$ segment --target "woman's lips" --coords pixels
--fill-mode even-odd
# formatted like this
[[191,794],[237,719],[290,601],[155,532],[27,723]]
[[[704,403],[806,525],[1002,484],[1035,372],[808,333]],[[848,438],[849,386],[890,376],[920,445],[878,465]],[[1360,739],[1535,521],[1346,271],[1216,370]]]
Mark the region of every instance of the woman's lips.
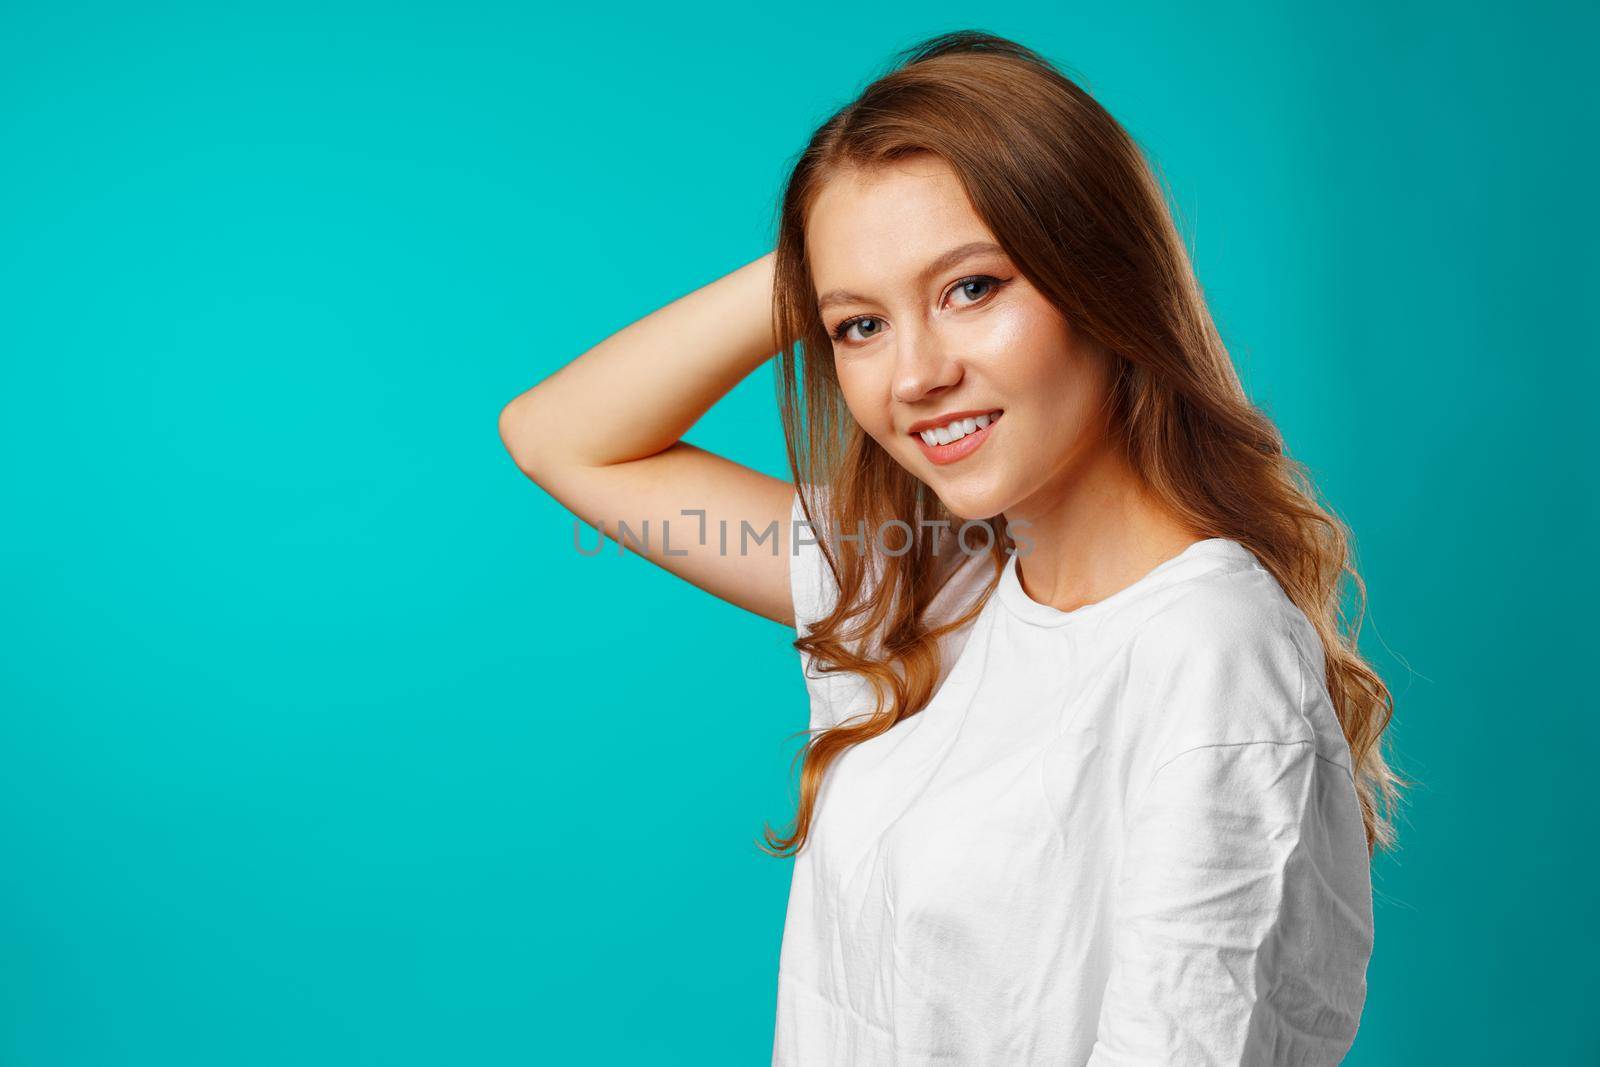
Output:
[[969,456],[984,444],[1003,416],[1003,412],[999,415],[994,416],[988,426],[979,429],[950,444],[941,444],[930,445],[918,434],[912,435],[927,458],[936,465],[945,465],[956,462]]

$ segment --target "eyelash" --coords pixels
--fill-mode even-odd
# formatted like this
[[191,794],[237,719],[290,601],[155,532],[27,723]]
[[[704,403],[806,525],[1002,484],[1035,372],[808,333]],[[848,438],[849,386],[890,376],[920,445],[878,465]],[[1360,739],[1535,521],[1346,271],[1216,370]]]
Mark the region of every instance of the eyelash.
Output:
[[[954,283],[949,292],[953,292],[971,283],[980,281],[992,283],[992,288],[986,296],[991,296],[1005,284],[1003,280],[991,276],[979,274],[963,278]],[[844,320],[830,331],[830,335],[835,343],[843,342],[849,329],[858,322],[877,318],[871,315],[860,315]]]

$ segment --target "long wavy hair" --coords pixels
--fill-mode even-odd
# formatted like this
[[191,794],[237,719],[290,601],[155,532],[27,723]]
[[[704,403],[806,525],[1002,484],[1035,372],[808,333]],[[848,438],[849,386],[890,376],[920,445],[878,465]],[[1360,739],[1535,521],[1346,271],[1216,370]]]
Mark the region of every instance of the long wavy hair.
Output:
[[[901,554],[842,552],[832,533],[880,529],[897,520],[923,532],[939,520],[955,520],[939,499],[860,428],[844,403],[805,250],[807,216],[824,182],[846,168],[868,168],[925,152],[940,157],[958,174],[972,205],[1017,267],[1074,327],[1113,361],[1107,425],[1143,483],[1181,519],[1206,536],[1234,538],[1254,554],[1315,626],[1324,646],[1327,687],[1349,745],[1370,857],[1396,840],[1390,815],[1408,781],[1389,769],[1380,744],[1393,712],[1393,696],[1356,647],[1367,591],[1350,558],[1350,534],[1340,518],[1319,503],[1311,479],[1269,418],[1248,399],[1210,314],[1157,177],[1131,136],[1089,94],[1046,59],[1018,43],[972,29],[934,36],[900,53],[894,65],[818,128],[795,162],[778,209],[772,318],[776,337],[789,338],[778,357],[779,404],[789,458],[803,509],[839,591],[833,609],[793,643],[823,672],[854,672],[869,681],[877,702],[871,715],[813,731],[802,752],[799,805],[792,834],[780,838],[766,825],[763,849],[777,856],[796,854],[808,837],[823,774],[846,749],[881,734],[928,705],[940,677],[939,638],[973,620],[995,588],[1012,542],[1002,515],[989,518],[994,578],[966,612],[937,627],[922,618],[941,581],[941,557],[930,538],[911,533]],[[1341,576],[1349,574],[1360,597],[1346,619]],[[828,514],[819,519],[812,487],[826,490]]]

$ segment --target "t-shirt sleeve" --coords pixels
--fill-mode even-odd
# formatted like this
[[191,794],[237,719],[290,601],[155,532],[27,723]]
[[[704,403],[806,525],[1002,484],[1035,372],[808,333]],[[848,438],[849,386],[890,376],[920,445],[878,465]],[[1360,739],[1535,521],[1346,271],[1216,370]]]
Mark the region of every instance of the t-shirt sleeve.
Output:
[[1127,815],[1125,849],[1114,902],[1110,968],[1088,1067],[1166,1064],[1337,1063],[1353,1043],[1366,993],[1365,975],[1372,945],[1370,887],[1364,834],[1348,818],[1351,785],[1346,769],[1320,756],[1308,741],[1210,744],[1185,751],[1161,764]]
[[[817,542],[814,530],[807,527],[798,489],[792,499],[789,554],[790,582],[797,636],[806,636],[815,622],[831,611],[838,598],[837,582]],[[859,676],[833,671],[823,672],[810,654],[802,652],[799,658],[810,701],[809,727],[814,730],[828,728],[838,724],[852,705],[863,699],[864,685]],[[824,487],[810,496],[814,510],[813,517],[816,525],[826,527],[826,491]]]
[[[810,625],[829,612],[836,601],[838,592],[835,579],[817,542],[816,530],[808,525],[801,504],[801,493],[797,489],[792,498],[789,534],[789,570],[796,631],[801,635],[807,633]],[[810,495],[815,511],[813,519],[819,527],[827,521],[820,509],[825,503],[825,491],[814,491]]]
[[[813,525],[807,526],[798,489],[791,497],[789,565],[790,584],[797,632],[803,635],[810,625],[832,610],[840,594],[837,581],[818,543],[820,530],[832,530],[827,486],[810,486],[808,495],[813,507]],[[924,621],[931,626],[943,624],[965,612],[993,583],[996,573],[986,552],[962,552],[953,534],[946,533],[937,556],[942,582],[924,614]],[[871,558],[863,576],[868,598],[882,577],[882,559]],[[841,540],[835,547],[836,552],[862,551],[861,542]]]
[[1289,628],[1287,614],[1276,605],[1232,587],[1201,587],[1143,625],[1133,640],[1128,673],[1130,681],[1122,721],[1134,758],[1129,772],[1134,783],[1148,782],[1154,770],[1181,752],[1211,744],[1259,741],[1310,741],[1322,734],[1328,743],[1342,736],[1329,708],[1313,705],[1317,682]]

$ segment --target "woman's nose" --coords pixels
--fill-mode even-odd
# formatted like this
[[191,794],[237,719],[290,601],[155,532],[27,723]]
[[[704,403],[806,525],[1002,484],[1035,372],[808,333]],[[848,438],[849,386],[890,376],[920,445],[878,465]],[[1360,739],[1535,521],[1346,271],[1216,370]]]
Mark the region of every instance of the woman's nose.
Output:
[[896,356],[893,390],[895,401],[911,404],[958,384],[962,376],[962,363],[947,353],[941,340],[931,329],[914,333],[902,334]]

